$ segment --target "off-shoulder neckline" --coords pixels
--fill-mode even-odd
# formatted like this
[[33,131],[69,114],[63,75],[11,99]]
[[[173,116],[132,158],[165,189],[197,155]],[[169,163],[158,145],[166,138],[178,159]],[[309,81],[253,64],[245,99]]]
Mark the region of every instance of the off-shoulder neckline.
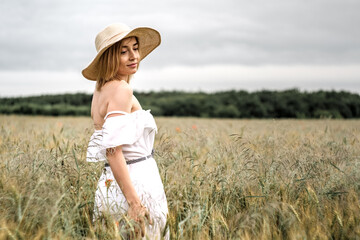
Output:
[[[104,118],[104,120],[106,120],[108,116],[114,113],[122,113],[124,115],[129,115],[134,114],[138,112],[144,112],[142,111],[149,112],[151,111],[149,110],[148,110],[141,109],[137,110],[133,112],[130,113],[118,110],[111,111],[106,114]],[[121,116],[123,115],[118,115]],[[116,115],[115,117],[117,117]]]
[[[107,113],[104,119],[105,121],[103,125],[104,125],[106,121],[108,116],[113,113],[123,113],[123,115],[120,115],[112,117],[112,118],[126,116],[124,115],[129,115],[134,114],[140,112],[150,112],[150,108],[149,110],[140,109],[133,112],[129,113],[123,111],[117,110],[111,111]],[[103,130],[101,129],[94,129],[95,132],[99,132]]]

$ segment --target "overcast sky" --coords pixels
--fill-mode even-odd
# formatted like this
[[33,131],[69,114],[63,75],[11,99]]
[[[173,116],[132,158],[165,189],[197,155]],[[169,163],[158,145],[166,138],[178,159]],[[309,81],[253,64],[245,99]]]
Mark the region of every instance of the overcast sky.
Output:
[[81,70],[86,67],[96,54],[94,40],[97,33],[110,23],[123,22],[132,27],[146,26],[156,28],[162,34],[162,44],[141,63],[140,68],[132,82],[134,89],[140,91],[160,90],[215,91],[232,89],[253,91],[264,89],[281,90],[291,88],[312,91],[322,89],[346,90],[360,93],[360,0],[255,0],[251,1],[239,0],[162,0],[121,1],[117,0],[2,0],[0,4],[0,96],[21,96],[51,93],[80,92],[93,92],[94,83],[82,77]]

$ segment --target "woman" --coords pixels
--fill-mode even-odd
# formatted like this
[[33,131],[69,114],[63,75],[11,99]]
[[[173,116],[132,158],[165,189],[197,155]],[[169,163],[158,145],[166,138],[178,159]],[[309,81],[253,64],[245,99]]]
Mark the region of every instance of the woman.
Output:
[[104,214],[112,216],[115,220],[127,218],[136,222],[139,227],[134,233],[153,239],[160,239],[164,231],[168,211],[166,198],[157,166],[152,151],[155,134],[157,128],[154,119],[149,111],[142,110],[141,106],[135,97],[129,84],[131,76],[136,73],[140,61],[144,58],[160,44],[161,40],[160,35],[156,30],[149,28],[137,28],[132,30],[124,24],[117,23],[108,26],[97,35],[95,41],[97,55],[87,68],[81,72],[86,79],[97,81],[92,101],[91,114],[94,124],[95,130],[90,139],[87,155],[87,162],[105,161],[104,171],[99,180],[95,196],[94,218],[97,219]]

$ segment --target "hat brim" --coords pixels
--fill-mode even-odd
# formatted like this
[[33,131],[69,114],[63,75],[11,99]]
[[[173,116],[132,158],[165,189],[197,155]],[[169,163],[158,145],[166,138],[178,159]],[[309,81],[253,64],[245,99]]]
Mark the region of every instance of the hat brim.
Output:
[[157,47],[161,44],[161,38],[159,32],[154,29],[146,27],[140,27],[132,30],[128,33],[117,38],[113,39],[113,41],[105,47],[98,52],[96,56],[90,64],[86,68],[82,70],[82,75],[89,80],[96,81],[98,76],[98,70],[99,60],[102,54],[109,48],[117,42],[121,41],[123,39],[130,37],[137,37],[139,44],[140,57],[140,61],[143,59]]

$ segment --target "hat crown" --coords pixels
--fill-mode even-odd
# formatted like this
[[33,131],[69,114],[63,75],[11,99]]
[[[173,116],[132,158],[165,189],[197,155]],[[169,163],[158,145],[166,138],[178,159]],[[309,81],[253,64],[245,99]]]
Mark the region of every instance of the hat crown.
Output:
[[111,40],[120,36],[120,38],[130,32],[130,27],[125,24],[121,23],[115,23],[106,27],[105,29],[98,33],[95,39],[95,45],[97,52],[101,51],[101,49],[102,49],[108,45],[108,43],[112,42]]

